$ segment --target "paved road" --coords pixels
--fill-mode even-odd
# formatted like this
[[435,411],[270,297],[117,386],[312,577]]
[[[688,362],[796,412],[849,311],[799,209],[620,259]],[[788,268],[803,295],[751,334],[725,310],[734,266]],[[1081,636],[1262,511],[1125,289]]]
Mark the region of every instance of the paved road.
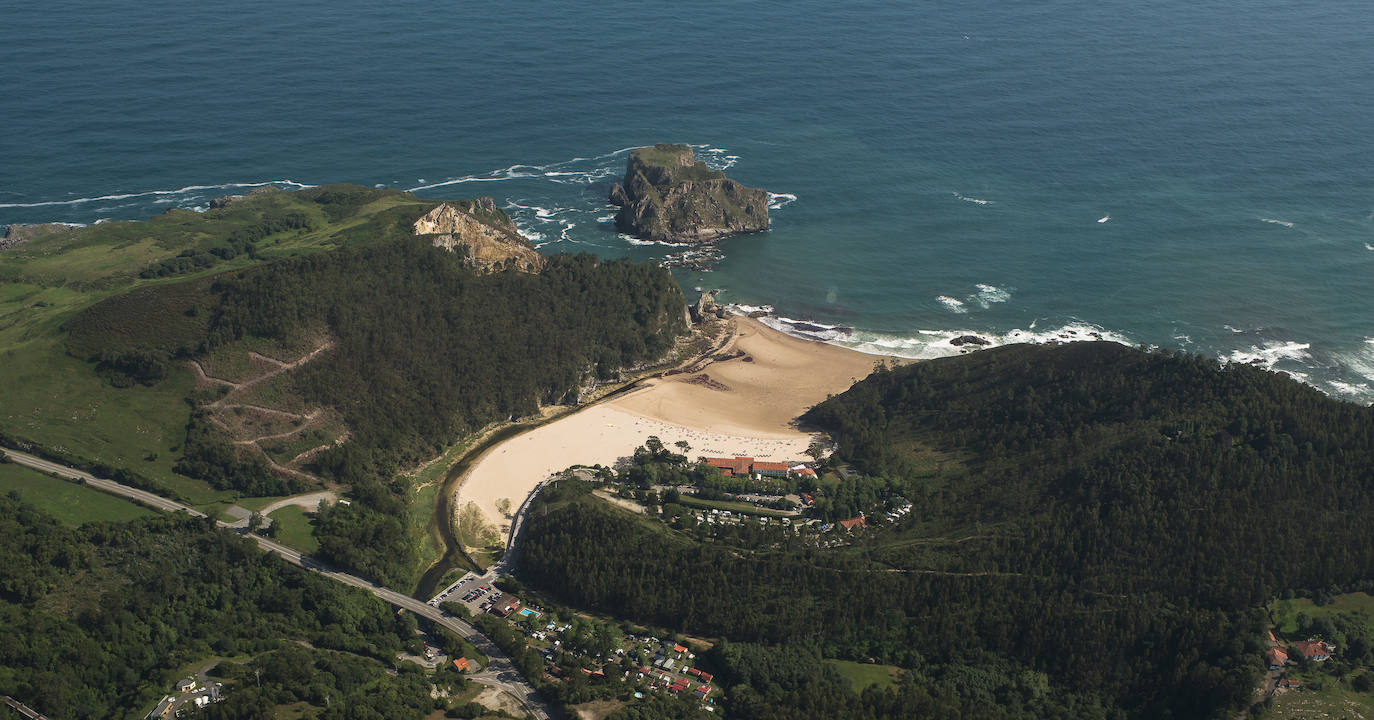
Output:
[[[419,600],[352,575],[334,569],[289,547],[255,535],[250,535],[264,550],[276,553],[289,562],[342,583],[366,590],[386,602],[426,618],[466,639],[489,658],[488,668],[473,679],[502,689],[517,698],[528,712],[541,720],[553,717],[552,710],[540,700],[531,685],[524,679],[504,652],[469,624]],[[197,517],[207,517],[204,513],[174,501],[25,453],[5,448],[0,448],[13,462],[68,478],[84,480],[90,486],[168,512],[185,512]],[[232,524],[217,520],[220,526],[228,528]]]

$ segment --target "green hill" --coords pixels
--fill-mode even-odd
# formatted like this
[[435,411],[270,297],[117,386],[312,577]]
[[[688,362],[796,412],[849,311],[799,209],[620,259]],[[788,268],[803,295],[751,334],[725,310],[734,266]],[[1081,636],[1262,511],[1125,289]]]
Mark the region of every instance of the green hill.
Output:
[[[661,358],[686,329],[683,297],[669,274],[658,267],[579,256],[553,257],[536,273],[474,264],[462,244],[449,251],[413,234],[413,222],[436,204],[397,192],[338,186],[249,196],[203,214],[174,211],[144,223],[111,223],[43,237],[0,255],[6,306],[0,310],[0,383],[13,390],[0,410],[0,437],[205,507],[240,496],[281,495],[329,482],[347,485],[355,502],[321,514],[317,528],[325,557],[386,583],[406,584],[417,570],[416,544],[404,528],[408,489],[396,474],[488,424],[535,413],[542,404],[574,401],[590,386]],[[79,261],[63,276],[49,257],[104,258],[99,266]],[[493,206],[482,223],[510,224]],[[127,243],[139,244],[144,254],[120,256]]]
[[1104,343],[1009,347],[880,372],[812,410],[805,419],[836,434],[842,460],[900,490],[914,508],[900,523],[845,536],[837,546],[740,547],[709,541],[609,507],[571,482],[532,508],[521,564],[528,580],[573,603],[674,629],[787,651],[797,645],[828,657],[876,660],[906,669],[895,688],[855,695],[846,683],[826,681],[806,690],[766,676],[740,674],[729,705],[737,716],[903,717],[913,708],[960,717],[1221,717],[1246,705],[1260,676],[1265,604],[1282,593],[1367,589],[1374,578],[1374,474],[1374,417],[1369,409],[1339,402],[1280,375],[1172,353],[1149,353]]

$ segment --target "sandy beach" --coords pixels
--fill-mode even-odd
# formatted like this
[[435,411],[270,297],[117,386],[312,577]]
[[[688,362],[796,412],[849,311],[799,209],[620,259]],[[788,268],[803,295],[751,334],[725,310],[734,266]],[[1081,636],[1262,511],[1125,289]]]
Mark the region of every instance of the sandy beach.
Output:
[[735,318],[735,333],[720,354],[744,354],[729,360],[715,361],[695,373],[681,373],[648,381],[635,391],[575,413],[496,445],[474,464],[456,492],[456,508],[475,502],[491,523],[506,532],[509,521],[496,510],[497,501],[507,497],[516,508],[539,481],[574,464],[611,464],[629,455],[651,435],[657,435],[667,446],[686,440],[692,459],[702,455],[746,455],[773,461],[801,460],[814,437],[795,428],[795,419],[813,405],[845,389],[871,372],[879,357],[785,335],[749,318]]

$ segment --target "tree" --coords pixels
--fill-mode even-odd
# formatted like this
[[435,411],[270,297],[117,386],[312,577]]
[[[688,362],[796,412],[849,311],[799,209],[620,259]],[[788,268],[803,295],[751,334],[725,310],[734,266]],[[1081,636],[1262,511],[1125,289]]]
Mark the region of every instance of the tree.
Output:
[[501,498],[496,501],[495,505],[498,512],[508,518],[512,516],[512,500],[509,498]]
[[265,520],[261,513],[255,510],[250,516],[248,523],[248,532],[254,532],[263,526]]
[[819,463],[824,453],[824,448],[820,443],[812,442],[808,446],[804,453],[811,458],[816,462]]

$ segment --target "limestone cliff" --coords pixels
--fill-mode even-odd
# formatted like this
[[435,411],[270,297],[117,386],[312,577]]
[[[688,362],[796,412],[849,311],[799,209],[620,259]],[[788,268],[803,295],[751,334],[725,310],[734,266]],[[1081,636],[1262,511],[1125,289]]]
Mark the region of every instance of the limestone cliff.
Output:
[[764,231],[769,228],[768,193],[760,189],[748,188],[695,160],[692,148],[684,145],[659,144],[652,147],[638,148],[630,153],[623,185],[615,185],[610,192],[610,202],[621,207],[616,216],[617,230],[645,239],[662,242],[685,243],[707,242],[732,235]]
[[453,251],[459,246],[465,246],[471,263],[484,268],[504,267],[511,263],[518,270],[536,272],[545,265],[545,257],[520,235],[508,215],[496,207],[491,197],[483,197],[472,201],[442,203],[414,223],[414,231],[417,235],[431,237],[433,245]]

